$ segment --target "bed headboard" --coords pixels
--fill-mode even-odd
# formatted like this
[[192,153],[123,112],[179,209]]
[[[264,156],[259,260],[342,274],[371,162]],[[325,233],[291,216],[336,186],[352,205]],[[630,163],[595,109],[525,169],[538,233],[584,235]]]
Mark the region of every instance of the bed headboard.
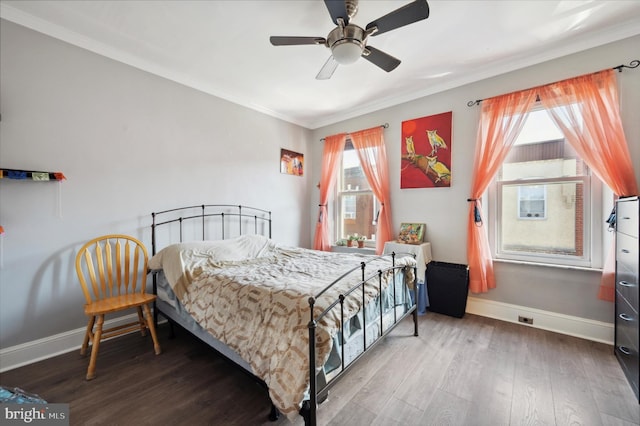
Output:
[[264,235],[271,239],[272,225],[271,211],[242,205],[211,204],[181,207],[152,213],[152,255],[156,254],[158,250],[170,244],[187,241],[204,240],[218,240],[238,237],[242,235],[253,234]]

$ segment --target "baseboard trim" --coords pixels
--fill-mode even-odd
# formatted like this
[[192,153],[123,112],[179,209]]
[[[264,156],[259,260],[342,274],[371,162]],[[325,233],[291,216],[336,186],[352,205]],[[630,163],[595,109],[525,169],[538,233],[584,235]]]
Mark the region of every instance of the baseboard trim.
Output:
[[[86,327],[76,329],[17,345],[4,349],[0,349],[0,373],[33,363],[59,355],[80,349],[85,333]],[[132,314],[117,318],[104,321],[104,328],[109,327],[122,325],[137,320],[137,314]]]
[[[469,296],[467,300],[466,313],[473,314],[519,324],[523,326],[532,327],[612,345],[614,341],[614,324],[532,308],[477,298]],[[534,320],[532,325],[525,324],[518,321],[518,316],[525,316]]]
[[[613,345],[614,337],[614,323],[608,323],[527,307],[477,298],[469,296],[467,300],[466,311],[468,313],[555,332],[607,344]],[[75,350],[79,350],[85,333],[85,327],[77,329],[0,350],[0,373]],[[105,326],[115,326],[124,324],[135,320],[137,316],[133,314],[114,319],[105,321]],[[525,316],[533,319],[533,325],[529,325],[518,322],[518,316]]]

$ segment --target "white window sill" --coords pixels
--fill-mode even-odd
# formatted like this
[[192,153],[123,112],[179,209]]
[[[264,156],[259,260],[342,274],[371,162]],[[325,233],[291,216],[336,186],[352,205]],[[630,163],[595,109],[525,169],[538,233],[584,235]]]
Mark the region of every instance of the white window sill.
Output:
[[337,246],[332,246],[332,252],[351,253],[371,254],[375,254],[375,248],[369,247],[357,248],[359,247]]
[[517,260],[503,259],[499,259],[493,258],[494,263],[504,263],[522,265],[534,266],[554,268],[569,270],[589,271],[594,272],[602,273],[603,269],[599,268],[586,267],[570,265],[554,264],[550,263],[534,262]]

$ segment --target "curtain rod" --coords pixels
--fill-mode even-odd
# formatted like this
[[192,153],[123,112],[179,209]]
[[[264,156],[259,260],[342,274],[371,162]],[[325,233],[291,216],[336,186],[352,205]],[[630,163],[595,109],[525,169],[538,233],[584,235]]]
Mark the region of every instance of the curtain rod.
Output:
[[[385,123],[377,127],[380,127],[385,128],[385,129],[389,127],[389,124],[387,123]],[[320,141],[325,141],[325,138],[321,138]]]
[[[618,70],[618,72],[622,72],[624,67],[625,68],[633,69],[639,67],[640,65],[640,60],[635,59],[637,60],[633,60],[628,64],[630,65],[624,65],[624,64],[613,67],[610,69]],[[468,107],[470,107],[478,105],[483,101],[483,99],[479,99],[481,100],[469,101],[467,104]]]

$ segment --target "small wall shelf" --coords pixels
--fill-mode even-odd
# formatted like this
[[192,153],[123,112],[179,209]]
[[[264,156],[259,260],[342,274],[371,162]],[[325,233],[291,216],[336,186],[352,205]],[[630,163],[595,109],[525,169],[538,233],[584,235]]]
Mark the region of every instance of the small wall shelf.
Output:
[[[67,179],[62,172],[47,172],[27,170],[9,169],[0,169],[0,179],[5,179],[3,178],[18,180],[47,181],[62,181]],[[0,235],[4,233],[4,228],[0,225]]]
[[47,181],[59,181],[66,180],[66,178],[62,172],[47,172],[27,170],[9,169],[0,169],[0,178],[5,178],[19,180]]

